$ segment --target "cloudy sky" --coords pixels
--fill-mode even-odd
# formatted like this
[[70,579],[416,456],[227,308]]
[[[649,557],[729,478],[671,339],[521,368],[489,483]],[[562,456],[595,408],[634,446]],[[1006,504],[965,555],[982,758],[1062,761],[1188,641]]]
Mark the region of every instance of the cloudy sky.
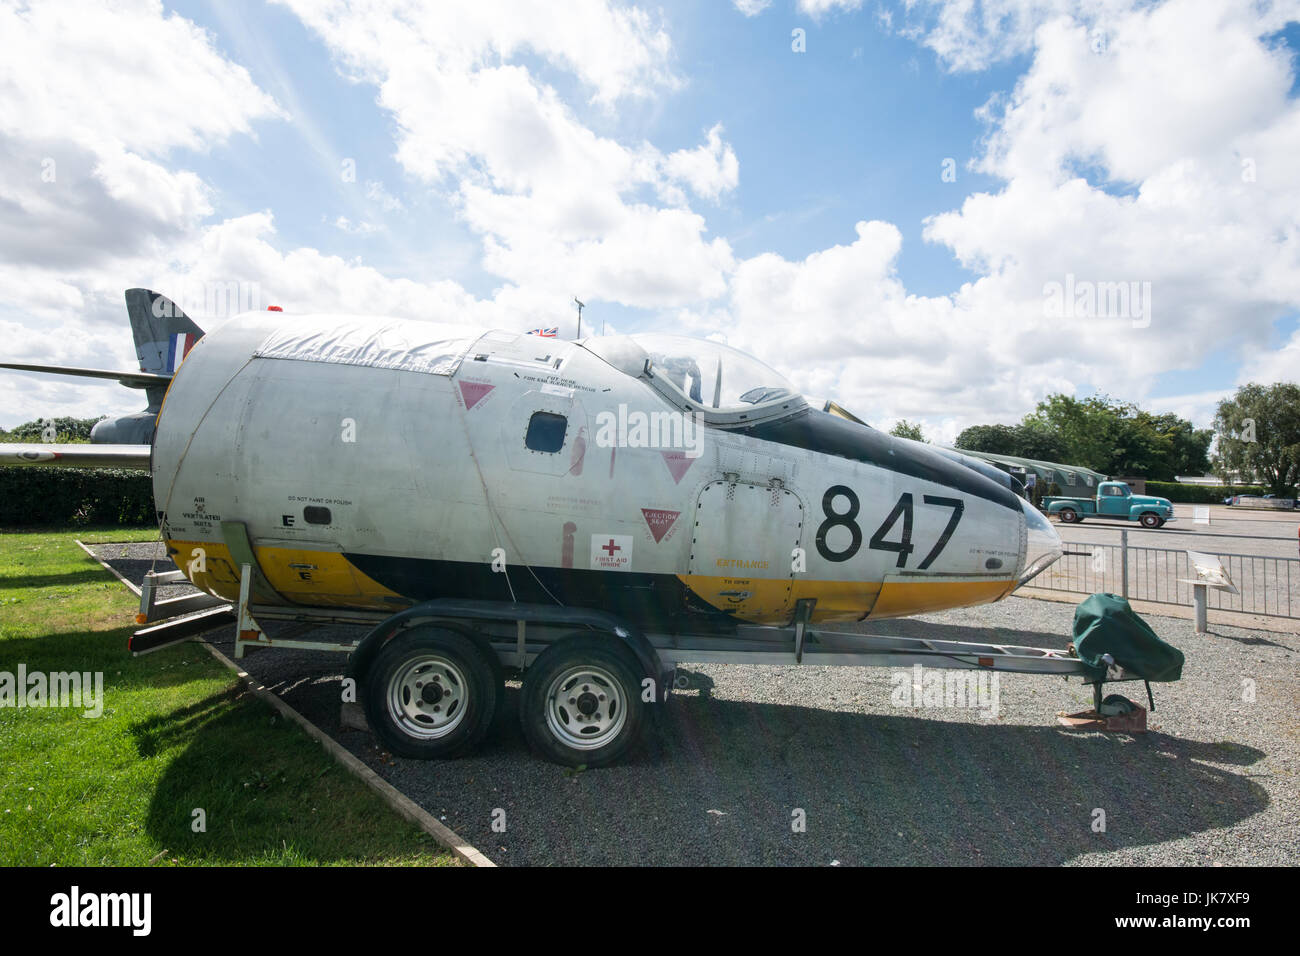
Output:
[[[1208,423],[1216,400],[1241,382],[1300,379],[1300,2],[1226,0],[679,0],[631,5],[613,0],[514,0],[201,2],[0,0],[0,354],[8,360],[126,369],[135,362],[121,291],[143,285],[173,296],[205,328],[242,306],[400,315],[575,334],[574,295],[586,302],[585,329],[684,331],[741,346],[786,373],[810,396],[834,398],[880,428],[906,416],[943,441],[970,423],[1017,420],[1048,392],[1105,393]],[[41,416],[117,414],[142,408],[139,395],[111,384],[0,374],[0,428]]]

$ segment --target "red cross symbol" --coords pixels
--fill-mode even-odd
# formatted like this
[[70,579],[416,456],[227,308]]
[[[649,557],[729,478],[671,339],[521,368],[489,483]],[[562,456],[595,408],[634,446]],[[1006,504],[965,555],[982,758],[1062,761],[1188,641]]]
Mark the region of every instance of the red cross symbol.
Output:
[[609,544],[601,546],[600,550],[606,550],[609,556],[612,558],[615,551],[621,550],[621,547],[616,545],[611,537]]

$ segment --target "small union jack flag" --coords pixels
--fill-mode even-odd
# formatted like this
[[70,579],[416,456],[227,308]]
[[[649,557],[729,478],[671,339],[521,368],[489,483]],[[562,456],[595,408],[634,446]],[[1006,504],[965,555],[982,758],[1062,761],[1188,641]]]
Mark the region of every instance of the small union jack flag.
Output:
[[539,328],[527,331],[527,334],[533,335],[537,335],[541,337],[557,337],[558,333],[558,327],[554,327],[550,328]]

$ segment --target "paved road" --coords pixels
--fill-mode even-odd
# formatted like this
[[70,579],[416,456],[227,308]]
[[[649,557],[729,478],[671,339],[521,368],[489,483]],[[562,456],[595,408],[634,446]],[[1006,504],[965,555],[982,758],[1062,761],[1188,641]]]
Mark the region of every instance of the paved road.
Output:
[[1149,531],[1125,522],[1093,520],[1072,524],[1056,524],[1068,554],[1036,580],[1033,585],[1083,594],[1099,591],[1122,592],[1121,531],[1127,530],[1129,553],[1129,598],[1191,606],[1191,586],[1183,582],[1194,577],[1185,551],[1192,550],[1220,555],[1239,594],[1210,591],[1210,608],[1274,615],[1300,620],[1300,560],[1297,556],[1297,529],[1300,525],[1300,513],[1253,511],[1211,505],[1210,524],[1195,524],[1190,504],[1176,506],[1177,523]]
[[1160,529],[1146,530],[1136,523],[1094,519],[1074,524],[1053,523],[1064,540],[1079,543],[1118,543],[1121,530],[1128,530],[1129,545],[1154,548],[1169,548],[1295,558],[1300,556],[1300,538],[1296,535],[1300,525],[1300,511],[1284,512],[1247,511],[1221,505],[1210,505],[1210,524],[1194,524],[1193,505],[1176,504],[1175,509],[1176,521]]
[[[1089,706],[1089,688],[1055,678],[1000,674],[998,715],[990,720],[976,709],[893,706],[891,670],[848,668],[713,666],[691,668],[691,686],[658,710],[658,725],[645,748],[622,766],[575,774],[529,753],[517,723],[517,685],[511,685],[502,721],[477,756],[436,764],[388,757],[368,733],[340,728],[340,657],[272,649],[245,658],[247,669],[409,795],[500,864],[1046,864],[1146,865],[1293,864],[1300,858],[1300,800],[1294,783],[1300,771],[1300,637],[1227,627],[1196,637],[1189,621],[1148,618],[1159,633],[1188,655],[1182,682],[1156,686],[1158,709],[1145,736],[1134,737],[1073,733],[1057,727],[1055,714]],[[897,634],[1063,647],[1069,632],[1073,606],[1014,598],[995,605],[882,623],[869,630]],[[141,569],[151,545],[100,547],[107,559]],[[505,811],[506,832],[491,828],[495,810]],[[795,811],[804,811],[806,832],[794,832]],[[1097,809],[1105,812],[1105,833],[1093,831]],[[231,651],[229,628],[213,636]],[[1140,684],[1118,688],[1140,700]]]

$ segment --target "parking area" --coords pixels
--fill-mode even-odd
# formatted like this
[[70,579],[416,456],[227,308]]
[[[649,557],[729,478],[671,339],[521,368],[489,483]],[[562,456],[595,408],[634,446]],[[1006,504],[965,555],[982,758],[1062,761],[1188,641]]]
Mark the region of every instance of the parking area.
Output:
[[1191,506],[1176,506],[1177,523],[1149,531],[1131,523],[1096,519],[1057,525],[1065,546],[1065,556],[1033,581],[1023,593],[1041,597],[1108,592],[1124,594],[1132,600],[1179,608],[1174,614],[1185,614],[1192,603],[1194,572],[1188,550],[1216,554],[1237,591],[1209,589],[1208,606],[1226,623],[1300,630],[1300,559],[1297,555],[1296,530],[1300,523],[1300,513],[1256,511],[1209,505],[1208,522],[1197,523]]
[[1081,543],[1115,543],[1121,530],[1127,530],[1130,544],[1143,547],[1191,549],[1201,551],[1224,551],[1264,556],[1294,558],[1300,556],[1297,533],[1300,523],[1300,511],[1280,512],[1247,510],[1221,505],[1200,506],[1209,508],[1209,524],[1195,524],[1194,505],[1176,504],[1174,510],[1176,521],[1160,529],[1146,530],[1134,522],[1093,519],[1074,524],[1062,524],[1054,519],[1053,523],[1064,540]]
[[[885,669],[709,665],[690,668],[689,686],[660,707],[645,748],[619,767],[577,772],[539,760],[526,747],[516,716],[518,686],[511,684],[498,726],[478,754],[437,764],[390,757],[369,734],[340,725],[342,656],[318,652],[264,650],[244,658],[245,669],[498,864],[881,864],[1128,865],[1293,864],[1300,850],[1300,802],[1293,784],[1300,769],[1300,636],[1216,625],[1210,635],[1194,635],[1190,620],[1148,617],[1156,631],[1188,656],[1182,682],[1155,686],[1157,709],[1144,736],[1068,732],[1056,724],[1057,712],[1082,710],[1091,704],[1090,687],[1056,678],[998,674],[996,714],[987,707],[895,706],[895,689],[912,678]],[[1070,637],[1072,605],[1011,597],[1000,604],[861,626],[858,631],[1063,648]],[[98,552],[137,581],[149,563],[151,545],[110,545]],[[227,627],[207,637],[230,654],[233,636]],[[1141,684],[1112,688],[1141,701]],[[1104,814],[1105,831],[1097,832],[1098,809]]]

